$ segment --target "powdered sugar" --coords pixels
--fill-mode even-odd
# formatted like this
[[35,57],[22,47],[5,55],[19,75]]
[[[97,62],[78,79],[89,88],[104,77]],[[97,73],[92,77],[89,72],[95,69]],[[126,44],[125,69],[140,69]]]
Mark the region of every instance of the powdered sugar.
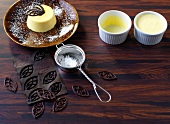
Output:
[[68,67],[66,68],[71,67],[76,67],[78,64],[78,60],[75,58],[69,55],[63,56],[65,55],[61,55],[59,59],[59,63],[64,67]]
[[60,6],[55,6],[54,9],[54,14],[57,16],[61,17],[63,14],[63,8],[59,7]]

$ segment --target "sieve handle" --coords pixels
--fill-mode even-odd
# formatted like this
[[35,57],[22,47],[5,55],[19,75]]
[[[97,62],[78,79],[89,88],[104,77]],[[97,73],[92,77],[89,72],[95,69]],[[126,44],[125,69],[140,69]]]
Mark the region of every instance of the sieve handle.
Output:
[[57,50],[59,47],[58,45],[64,46],[64,43],[63,43],[56,45]]
[[[108,92],[103,88],[99,85],[94,82],[94,81],[90,79],[86,73],[81,69],[81,67],[78,68],[82,74],[87,78],[85,79],[89,79],[87,80],[92,83],[94,90],[97,96],[101,102],[110,102],[111,98],[111,95],[108,93],[110,92]],[[103,101],[99,95],[97,91],[97,87],[104,91],[109,97],[110,98],[106,101]]]

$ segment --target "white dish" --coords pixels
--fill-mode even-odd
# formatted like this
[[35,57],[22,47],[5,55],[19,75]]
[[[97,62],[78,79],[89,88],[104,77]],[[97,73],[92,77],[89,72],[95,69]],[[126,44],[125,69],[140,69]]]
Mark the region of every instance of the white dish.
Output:
[[[144,11],[140,13],[135,16],[134,23],[134,35],[138,42],[142,43],[140,44],[149,45],[154,45],[158,44],[161,41],[164,34],[167,28],[167,22],[165,18],[160,14],[156,12],[150,11]],[[142,31],[138,26],[137,23],[141,16],[145,14],[152,14],[157,16],[162,21],[163,27],[159,32],[155,33],[150,33]]]
[[[117,10],[109,10],[111,11],[107,11],[101,14],[98,19],[99,35],[100,37],[104,42],[108,44],[115,45],[123,43],[126,39],[132,24],[130,17],[125,13]],[[109,31],[104,28],[103,23],[107,23],[105,24],[110,28],[111,28],[112,32]],[[116,31],[114,31],[114,28],[117,28],[118,26],[118,30]],[[112,27],[110,26],[114,25],[114,27]]]

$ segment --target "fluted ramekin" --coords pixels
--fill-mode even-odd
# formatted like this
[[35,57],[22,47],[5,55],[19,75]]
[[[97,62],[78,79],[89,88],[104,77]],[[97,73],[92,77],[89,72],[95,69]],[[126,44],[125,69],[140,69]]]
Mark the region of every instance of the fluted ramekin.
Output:
[[[135,16],[134,21],[134,35],[137,41],[141,43],[141,44],[148,45],[155,45],[159,43],[162,39],[165,32],[167,28],[167,22],[165,18],[160,14],[156,12],[150,11],[144,11],[142,12],[141,12]],[[163,25],[163,29],[159,31],[160,32],[154,34],[148,33],[145,32],[140,29],[139,28],[137,24],[138,19],[144,14],[152,14],[158,16],[161,20]]]
[[[106,43],[108,44],[115,45],[123,43],[126,39],[127,37],[132,24],[132,22],[129,16],[125,13],[121,11],[115,10],[111,10],[107,11],[101,14],[98,19],[99,35],[102,40]],[[121,32],[117,33],[113,33],[109,32],[104,29],[103,28],[101,25],[106,19],[109,16],[117,16],[121,18],[125,23],[127,25],[125,30],[124,30]]]

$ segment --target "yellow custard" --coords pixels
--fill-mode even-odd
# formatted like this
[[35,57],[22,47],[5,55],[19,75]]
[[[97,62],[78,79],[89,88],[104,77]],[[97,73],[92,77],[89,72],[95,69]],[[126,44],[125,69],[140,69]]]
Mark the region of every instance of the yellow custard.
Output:
[[39,32],[46,32],[52,29],[53,27],[54,29],[54,27],[57,22],[56,17],[55,17],[53,9],[49,6],[45,5],[42,5],[43,9],[44,7],[45,13],[43,15],[37,16],[28,16],[27,20],[27,24],[28,28],[32,30],[32,31]]
[[127,29],[127,25],[125,21],[120,17],[119,16],[115,16],[111,15],[113,16],[108,16],[105,20],[105,22],[104,20],[102,24],[101,22],[101,27],[108,32],[113,33],[119,33],[123,32]]
[[161,32],[163,30],[164,26],[162,21],[157,15],[153,14],[144,14],[140,16],[137,21],[137,27],[142,31],[146,33],[153,34],[155,34]]

